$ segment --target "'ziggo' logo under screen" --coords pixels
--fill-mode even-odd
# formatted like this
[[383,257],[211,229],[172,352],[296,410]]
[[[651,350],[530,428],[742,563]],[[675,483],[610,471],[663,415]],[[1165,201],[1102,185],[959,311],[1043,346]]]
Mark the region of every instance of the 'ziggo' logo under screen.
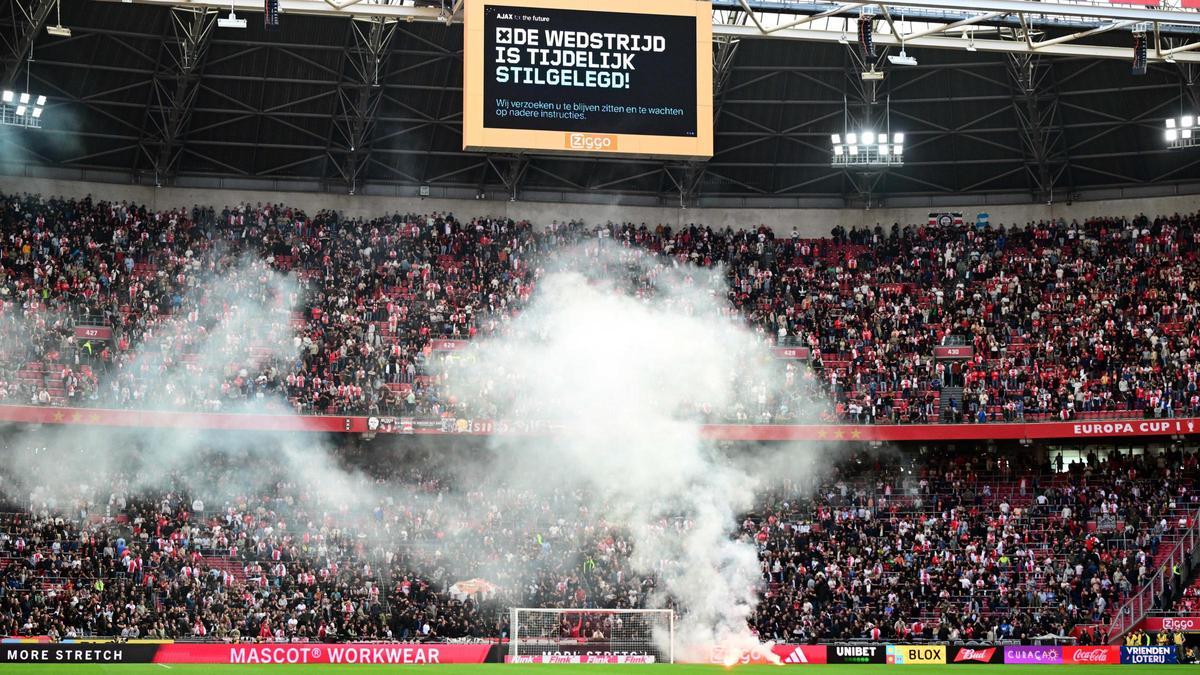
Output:
[[567,134],[567,147],[573,150],[596,151],[615,151],[617,146],[616,136],[601,134],[594,134],[574,132]]

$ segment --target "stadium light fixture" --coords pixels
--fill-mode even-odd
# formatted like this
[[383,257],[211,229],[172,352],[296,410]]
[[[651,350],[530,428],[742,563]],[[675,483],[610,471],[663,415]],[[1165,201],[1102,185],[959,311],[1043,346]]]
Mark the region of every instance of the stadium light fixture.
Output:
[[1177,149],[1193,147],[1197,145],[1196,128],[1200,123],[1200,119],[1188,113],[1177,118],[1169,118],[1165,120],[1164,137],[1169,149]]
[[918,62],[916,58],[908,55],[902,46],[899,55],[889,55],[888,58],[889,62],[893,65],[910,66],[917,66]]
[[238,17],[232,9],[227,17],[218,17],[218,26],[222,28],[231,28],[242,29],[246,28],[246,20]]
[[893,132],[890,127],[890,97],[886,107],[887,113],[882,119],[867,118],[857,121],[852,120],[847,102],[844,114],[844,133],[830,133],[832,144],[832,167],[852,167],[861,169],[882,168],[903,165],[903,152],[904,132]]
[[[881,166],[896,166],[902,164],[904,133],[877,132],[869,130],[848,131],[844,134],[830,134],[833,145],[833,166],[858,166],[862,167]],[[845,143],[841,143],[844,137]]]
[[43,95],[34,96],[28,92],[19,93],[12,90],[5,89],[0,97],[0,125],[30,128],[40,128],[47,98]]
[[57,16],[56,25],[52,26],[47,26],[47,33],[52,36],[61,37],[71,37],[72,33],[70,28],[63,26],[61,20],[61,0],[55,3],[56,5]]
[[230,9],[230,14],[226,17],[218,16],[217,22],[218,27],[225,28],[245,29],[247,25],[246,20],[237,16],[235,12],[233,4],[231,2]]

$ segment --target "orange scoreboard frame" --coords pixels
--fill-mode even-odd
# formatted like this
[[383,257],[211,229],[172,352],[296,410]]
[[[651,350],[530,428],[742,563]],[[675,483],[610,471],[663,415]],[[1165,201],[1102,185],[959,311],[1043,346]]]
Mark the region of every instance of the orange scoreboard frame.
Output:
[[592,5],[581,0],[475,0],[466,2],[464,25],[463,148],[470,151],[533,152],[707,159],[713,154],[711,4],[706,0],[610,0]]

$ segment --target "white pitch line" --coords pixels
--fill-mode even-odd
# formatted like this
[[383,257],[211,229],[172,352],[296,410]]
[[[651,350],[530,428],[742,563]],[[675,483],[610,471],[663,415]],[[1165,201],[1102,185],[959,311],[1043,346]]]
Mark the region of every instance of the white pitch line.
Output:
[[155,665],[168,669],[171,669],[171,666],[168,665],[163,663],[159,663]]

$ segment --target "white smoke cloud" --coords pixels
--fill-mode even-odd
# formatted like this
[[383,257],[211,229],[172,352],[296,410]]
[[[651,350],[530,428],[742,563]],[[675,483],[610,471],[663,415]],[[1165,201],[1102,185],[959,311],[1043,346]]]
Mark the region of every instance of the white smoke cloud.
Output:
[[726,411],[752,390],[775,391],[779,381],[768,349],[727,307],[721,270],[663,266],[641,251],[591,243],[548,261],[531,302],[501,336],[475,344],[473,353],[448,365],[449,389],[469,402],[482,399],[493,405],[498,419],[537,416],[561,426],[551,438],[493,437],[507,479],[543,490],[583,488],[606,521],[627,531],[634,546],[632,565],[638,573],[656,573],[660,580],[657,604],[673,603],[681,615],[677,631],[677,653],[688,659],[707,659],[698,649],[713,645],[745,649],[759,645],[746,626],[758,600],[761,572],[754,542],[736,535],[739,515],[749,509],[764,481],[744,463],[731,461],[701,437],[701,410]]
[[[234,434],[186,429],[110,428],[67,425],[34,429],[5,439],[10,455],[22,457],[18,465],[0,468],[0,492],[22,507],[65,511],[85,496],[129,497],[162,490],[172,485],[207,498],[209,509],[237,496],[271,493],[279,481],[308,487],[314,497],[333,505],[367,506],[381,497],[369,488],[371,480],[359,472],[342,465],[324,440],[312,434]],[[176,307],[160,309],[190,316],[186,323],[165,322],[146,331],[144,339],[131,345],[132,353],[101,380],[116,381],[133,393],[130,403],[136,407],[188,409],[185,401],[203,401],[203,408],[229,413],[290,410],[280,391],[240,398],[198,395],[229,378],[254,379],[269,362],[289,369],[298,355],[289,317],[302,298],[294,278],[271,271],[262,260],[247,259],[204,271],[196,263],[187,272],[195,281]],[[115,394],[106,387],[92,406],[113,407]],[[233,466],[242,470],[224,472],[219,484],[209,480],[216,470]],[[102,412],[79,414],[81,420],[104,423]]]
[[[707,660],[697,649],[717,644],[736,652],[759,646],[746,625],[757,604],[762,580],[757,551],[749,533],[738,533],[738,519],[754,505],[755,496],[785,476],[805,475],[812,453],[774,452],[734,459],[701,438],[703,418],[726,415],[734,406],[765,406],[781,388],[781,374],[768,349],[727,303],[723,270],[664,265],[642,250],[592,242],[544,261],[532,302],[493,339],[481,341],[446,365],[448,392],[495,419],[554,419],[561,430],[548,437],[496,436],[485,468],[467,462],[458,476],[462,490],[429,503],[395,484],[382,485],[341,461],[334,450],[314,435],[260,434],[254,437],[176,430],[103,431],[72,426],[38,430],[9,440],[9,445],[49,448],[24,459],[17,470],[0,471],[0,492],[34,509],[69,510],[84,485],[129,495],[157,491],[170,480],[206,497],[210,509],[237,495],[271,494],[281,481],[297,487],[323,505],[361,510],[386,500],[418,504],[447,523],[447,540],[476,537],[474,530],[454,524],[487,521],[485,501],[508,513],[532,493],[543,495],[561,519],[579,518],[575,499],[550,499],[553,494],[587,495],[589,517],[624,530],[633,544],[632,570],[659,578],[654,604],[678,608],[677,658]],[[291,279],[268,272],[260,261],[245,261],[231,268],[197,273],[196,291],[176,311],[202,312],[203,334],[152,333],[127,366],[152,382],[150,392],[185,391],[199,378],[222,374],[242,345],[252,342],[283,364],[296,357],[289,317],[302,293]],[[434,563],[454,573],[486,575],[517,593],[538,562],[518,554],[490,562],[438,554]],[[209,485],[210,466],[240,464],[245,470],[225,474],[227,483]],[[223,413],[258,409],[264,403],[253,399],[221,407]],[[400,551],[406,545],[385,532],[378,546]],[[194,353],[163,371],[163,354]],[[576,556],[587,542],[570,541]]]

